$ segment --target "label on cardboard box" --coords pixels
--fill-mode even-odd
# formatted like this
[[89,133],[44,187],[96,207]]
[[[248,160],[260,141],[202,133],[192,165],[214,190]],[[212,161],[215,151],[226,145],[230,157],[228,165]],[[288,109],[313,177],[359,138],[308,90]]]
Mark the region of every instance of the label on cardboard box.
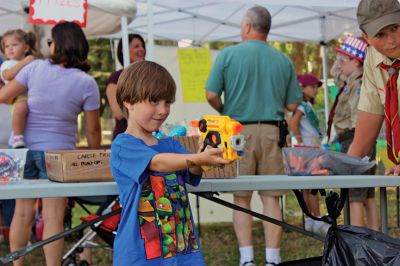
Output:
[[114,180],[112,176],[109,164],[110,150],[73,150],[71,151],[52,151],[46,152],[46,169],[50,180],[60,182],[83,182],[106,181],[112,181]]

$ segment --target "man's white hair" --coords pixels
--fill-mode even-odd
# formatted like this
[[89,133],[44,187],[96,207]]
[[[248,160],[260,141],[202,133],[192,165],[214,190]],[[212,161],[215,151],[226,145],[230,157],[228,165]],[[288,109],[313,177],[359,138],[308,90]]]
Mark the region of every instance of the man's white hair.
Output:
[[260,6],[256,6],[254,7],[249,9],[244,16],[243,20],[244,20],[250,23],[253,30],[257,32],[262,33],[267,35],[269,33],[271,26],[271,16],[269,12],[266,8]]

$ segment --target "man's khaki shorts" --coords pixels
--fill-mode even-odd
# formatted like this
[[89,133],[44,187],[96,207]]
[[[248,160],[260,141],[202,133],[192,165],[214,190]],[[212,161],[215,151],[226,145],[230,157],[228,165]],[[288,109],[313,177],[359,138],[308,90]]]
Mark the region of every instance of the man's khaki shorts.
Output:
[[[249,124],[244,126],[242,133],[245,137],[246,143],[244,153],[245,151],[244,157],[239,162],[239,175],[279,175],[284,174],[284,170],[282,154],[282,149],[278,146],[279,136],[279,130],[277,126],[268,124]],[[266,190],[258,192],[260,195],[271,196],[280,196],[288,192],[288,190]],[[233,193],[235,196],[248,197],[252,196],[253,191],[239,191]],[[266,180],[269,176],[265,176]]]

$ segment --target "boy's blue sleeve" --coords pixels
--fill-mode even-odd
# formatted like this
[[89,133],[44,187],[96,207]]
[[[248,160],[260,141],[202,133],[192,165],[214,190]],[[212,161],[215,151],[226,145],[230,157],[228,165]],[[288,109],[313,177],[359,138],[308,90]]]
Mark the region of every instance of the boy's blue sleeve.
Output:
[[129,182],[129,183],[133,181],[141,184],[145,181],[145,177],[144,173],[150,162],[154,156],[159,153],[156,150],[152,149],[145,144],[142,140],[133,138],[128,136],[115,139],[111,147],[111,154],[110,163],[113,175],[116,181],[123,182]]
[[173,150],[173,153],[184,154],[190,154],[190,153],[185,147],[181,145],[179,141],[171,138],[170,141],[171,141],[171,145]]

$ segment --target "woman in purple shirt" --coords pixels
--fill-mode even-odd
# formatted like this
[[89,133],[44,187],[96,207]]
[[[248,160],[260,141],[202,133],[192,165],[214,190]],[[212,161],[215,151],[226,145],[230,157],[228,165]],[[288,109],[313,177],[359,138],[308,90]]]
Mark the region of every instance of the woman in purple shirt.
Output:
[[[51,32],[52,40],[48,40],[50,52],[50,60],[36,60],[22,68],[13,81],[9,83],[0,90],[0,102],[6,102],[22,93],[28,92],[28,114],[25,133],[28,151],[24,174],[24,179],[47,179],[44,155],[47,150],[70,150],[75,149],[75,138],[77,130],[77,117],[80,112],[84,111],[86,136],[89,148],[96,148],[100,147],[101,135],[99,113],[100,100],[98,87],[94,79],[86,73],[90,69],[87,60],[89,45],[83,32],[79,26],[71,22],[64,22],[54,26]],[[15,251],[26,246],[30,237],[35,211],[34,206],[37,199],[17,199],[15,211],[10,230],[10,243],[11,251]],[[63,231],[66,202],[66,198],[44,198],[42,213],[44,221],[43,239],[48,238]],[[47,265],[61,265],[63,250],[63,240],[61,239],[44,246],[44,251]],[[23,258],[14,261],[14,265],[23,265]]]
[[[122,132],[125,132],[127,126],[127,122],[122,113],[117,103],[116,98],[116,92],[117,84],[119,77],[124,69],[121,69],[112,73],[107,81],[106,94],[115,119],[115,126],[113,132],[113,141],[117,135]],[[136,34],[129,34],[129,55],[130,63],[143,60],[145,59],[146,51],[144,39],[140,35]],[[122,41],[120,39],[117,49],[117,54],[118,60],[122,66],[123,64]]]

